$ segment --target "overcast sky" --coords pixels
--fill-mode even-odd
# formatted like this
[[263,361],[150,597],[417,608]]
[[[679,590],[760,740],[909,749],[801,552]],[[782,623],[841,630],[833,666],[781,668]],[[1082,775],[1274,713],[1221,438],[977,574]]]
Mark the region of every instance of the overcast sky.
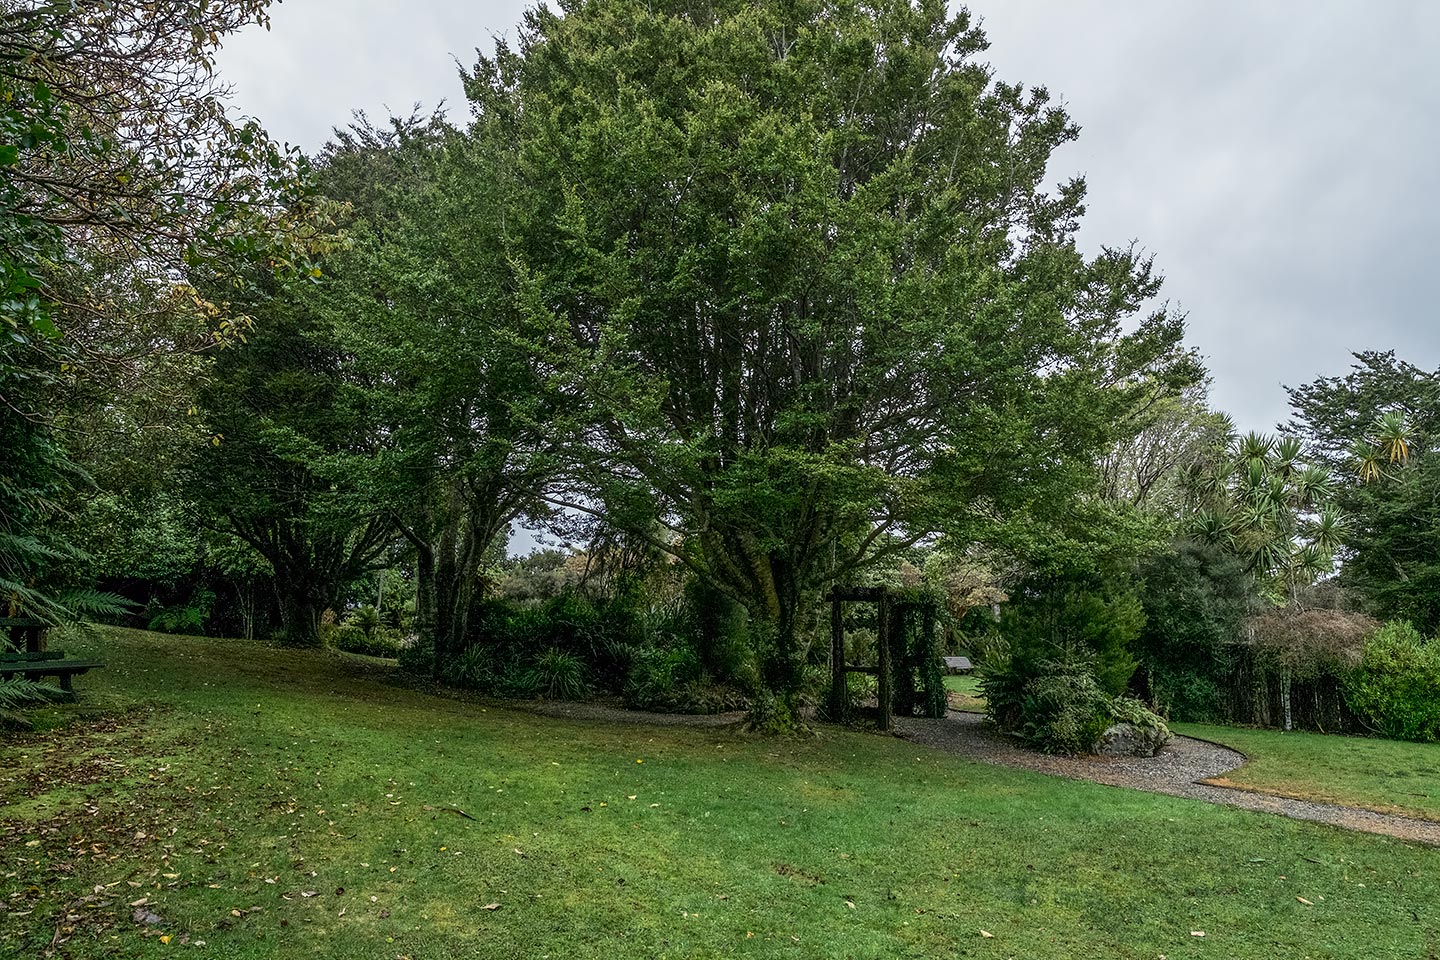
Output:
[[[1048,87],[1083,128],[1080,139],[1057,154],[1051,171],[1056,179],[1084,173],[1089,183],[1089,210],[1080,238],[1088,248],[1137,240],[1154,254],[1167,280],[1164,296],[1189,314],[1189,340],[1205,354],[1214,375],[1213,401],[1246,428],[1270,429],[1287,415],[1283,387],[1344,371],[1353,349],[1391,349],[1420,366],[1440,368],[1440,326],[1433,312],[1440,206],[1435,180],[1440,154],[1440,2],[1422,0],[1355,2],[1218,0],[988,0],[969,7],[985,21],[998,77]],[[453,61],[472,62],[474,49],[513,31],[525,3],[514,0],[288,0],[273,8],[272,31],[251,30],[230,40],[220,58],[221,74],[234,85],[238,108],[261,119],[274,137],[314,149],[358,107],[376,117],[447,101],[460,119],[465,108]]]

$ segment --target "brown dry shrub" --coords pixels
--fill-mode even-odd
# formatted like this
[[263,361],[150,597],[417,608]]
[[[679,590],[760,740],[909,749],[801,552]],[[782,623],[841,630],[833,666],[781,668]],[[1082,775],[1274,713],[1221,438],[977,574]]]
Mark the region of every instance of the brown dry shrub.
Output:
[[1363,656],[1365,641],[1379,626],[1378,622],[1363,614],[1335,609],[1312,609],[1281,606],[1247,618],[1247,633],[1258,663],[1287,671],[1297,679],[1344,673],[1358,666]]

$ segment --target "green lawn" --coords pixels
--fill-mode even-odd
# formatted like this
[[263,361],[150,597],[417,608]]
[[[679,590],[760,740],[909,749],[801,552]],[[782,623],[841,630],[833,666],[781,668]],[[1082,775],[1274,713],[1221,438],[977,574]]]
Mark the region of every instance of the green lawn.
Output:
[[978,677],[974,673],[966,675],[945,675],[943,684],[951,694],[949,698],[951,708],[968,712],[984,712],[985,704]]
[[1223,743],[1247,755],[1247,764],[1226,776],[1222,782],[1267,792],[1335,802],[1389,812],[1399,812],[1440,820],[1440,745],[1407,743],[1378,739],[1182,723],[1171,725],[1176,732]]
[[[388,668],[354,658],[281,652],[255,644],[116,632],[93,644],[66,643],[77,654],[102,656],[110,666],[80,680],[85,701],[45,719],[70,726],[0,744],[0,957],[41,957],[58,935],[60,955],[79,958],[168,956],[191,950],[224,958],[675,957],[1276,958],[1435,957],[1440,949],[1440,851],[1260,814],[964,762],[889,738],[827,729],[815,740],[745,739],[731,732],[571,722],[427,694],[396,683]],[[148,928],[132,920],[135,909],[159,918]]]

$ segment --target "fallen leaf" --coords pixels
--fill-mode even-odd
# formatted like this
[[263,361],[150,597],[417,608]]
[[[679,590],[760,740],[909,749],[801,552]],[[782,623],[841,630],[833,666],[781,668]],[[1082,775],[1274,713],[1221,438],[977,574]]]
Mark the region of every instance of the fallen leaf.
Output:
[[1191,931],[1191,937],[1198,937],[1202,938],[1206,935],[1204,931]]
[[499,909],[502,905],[499,903],[491,903],[484,905],[481,909],[489,911],[493,911]]
[[846,906],[850,909],[853,910],[857,909],[855,904],[852,900],[846,899],[845,902]]
[[1313,905],[1312,901],[1309,900],[1301,896],[1297,896],[1296,898],[1298,902],[1307,905]]
[[994,937],[993,933],[992,933],[983,929],[979,931],[982,938],[990,939]]
[[173,936],[166,934],[168,935],[162,935],[159,939],[162,944],[169,944]]

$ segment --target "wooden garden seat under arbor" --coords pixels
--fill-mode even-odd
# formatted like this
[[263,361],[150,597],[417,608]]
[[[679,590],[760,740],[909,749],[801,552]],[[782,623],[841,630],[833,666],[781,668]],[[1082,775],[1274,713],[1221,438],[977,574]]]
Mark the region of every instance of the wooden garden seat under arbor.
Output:
[[[894,714],[913,715],[918,709],[922,716],[937,718],[945,716],[947,702],[936,629],[938,602],[933,599],[883,587],[836,587],[825,597],[832,605],[831,686],[826,710],[831,721],[845,722],[849,707],[847,677],[849,673],[875,674],[878,681],[878,728],[887,731],[892,728]],[[877,604],[877,663],[873,666],[849,665],[846,661],[843,603],[864,602]],[[916,690],[916,673],[921,677],[921,691]]]

